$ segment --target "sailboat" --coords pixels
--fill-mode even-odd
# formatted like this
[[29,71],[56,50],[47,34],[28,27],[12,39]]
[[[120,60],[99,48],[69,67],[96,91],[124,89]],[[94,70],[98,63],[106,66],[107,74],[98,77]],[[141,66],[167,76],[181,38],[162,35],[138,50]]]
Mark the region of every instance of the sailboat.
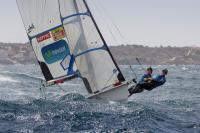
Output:
[[75,78],[81,78],[88,93],[87,98],[110,100],[115,101],[126,100],[129,94],[128,89],[130,85],[135,83],[126,81],[108,46],[98,26],[86,0],[17,0],[17,4],[23,21],[26,32],[45,79],[44,86],[46,87],[63,82],[66,82]]

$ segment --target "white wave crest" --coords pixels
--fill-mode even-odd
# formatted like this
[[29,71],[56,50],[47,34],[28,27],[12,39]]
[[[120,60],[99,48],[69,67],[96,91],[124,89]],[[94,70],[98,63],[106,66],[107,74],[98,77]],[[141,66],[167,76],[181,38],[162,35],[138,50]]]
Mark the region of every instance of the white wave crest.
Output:
[[11,78],[12,77],[8,77],[6,76],[0,75],[0,82],[16,82],[14,83],[18,82],[20,82],[16,80]]

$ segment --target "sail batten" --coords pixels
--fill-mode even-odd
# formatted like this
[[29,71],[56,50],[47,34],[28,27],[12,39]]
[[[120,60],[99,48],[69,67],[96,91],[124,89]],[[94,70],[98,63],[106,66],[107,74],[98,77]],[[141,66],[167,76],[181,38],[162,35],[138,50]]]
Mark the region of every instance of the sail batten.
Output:
[[89,13],[87,12],[83,12],[85,13],[81,13],[73,14],[69,16],[63,17],[61,18],[63,22],[65,19],[66,19],[77,16],[85,16],[83,15],[89,16]]
[[104,47],[95,48],[86,50],[81,53],[74,55],[75,58],[79,56],[83,55],[90,52],[94,52],[98,50],[105,50],[107,49],[103,46]]

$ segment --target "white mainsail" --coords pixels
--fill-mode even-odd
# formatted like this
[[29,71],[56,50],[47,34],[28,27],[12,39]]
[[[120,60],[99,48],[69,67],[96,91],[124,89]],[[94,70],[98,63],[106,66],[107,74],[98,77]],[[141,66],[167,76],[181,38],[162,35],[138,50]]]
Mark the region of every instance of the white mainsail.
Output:
[[[18,4],[24,23],[26,30],[30,40],[39,62],[43,62],[47,66],[54,77],[60,77],[65,76],[68,74],[73,74],[73,69],[67,69],[75,63],[78,70],[81,78],[82,78],[89,93],[95,93],[104,88],[115,84],[125,80],[119,68],[115,62],[105,41],[93,17],[85,0],[17,0]],[[49,60],[45,58],[43,53],[47,52],[48,57],[48,49],[53,43],[53,50],[61,51],[63,55],[59,55],[60,59],[53,59]],[[56,44],[59,48],[61,49],[56,49]]]
[[103,39],[100,32],[88,7],[86,1],[82,0],[60,0],[60,9],[63,22],[66,33],[69,43],[70,48],[75,58],[76,63],[77,67],[80,72],[82,77],[86,78],[89,83],[92,92],[95,92],[101,89],[119,82],[118,76],[120,72],[119,68],[116,65],[113,61],[115,61],[110,57],[112,56],[109,52],[109,50],[106,43]]

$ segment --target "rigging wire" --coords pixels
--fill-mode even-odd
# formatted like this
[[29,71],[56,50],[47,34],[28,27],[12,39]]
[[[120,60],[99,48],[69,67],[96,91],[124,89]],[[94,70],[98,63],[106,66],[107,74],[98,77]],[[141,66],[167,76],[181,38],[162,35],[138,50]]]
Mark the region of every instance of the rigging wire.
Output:
[[[129,44],[128,43],[125,37],[120,30],[112,17],[112,15],[110,15],[110,14],[107,9],[107,7],[106,9],[100,1],[99,2],[100,7],[101,5],[102,11],[104,11],[109,18],[109,19],[111,23],[114,27],[112,28],[116,28],[115,29],[118,33],[118,34],[122,40],[125,44]],[[103,16],[104,16],[104,15],[103,14]]]
[[41,97],[45,99],[46,100],[45,85],[44,87],[43,80],[41,80],[40,88],[39,88],[41,95]]
[[66,28],[64,28],[64,26],[65,26],[62,20],[62,18],[61,5],[60,0],[57,0],[59,8],[60,22],[61,20],[62,25],[64,29],[66,40],[67,38],[67,40],[69,44],[69,39],[67,33]]
[[106,16],[102,14],[101,11],[101,10],[94,1],[91,1],[92,3],[96,8],[94,9],[96,9],[96,13],[100,14],[98,15],[102,17],[99,17],[104,21],[101,21],[106,23],[106,25],[105,25],[108,30],[110,33],[111,36],[112,34],[112,37],[115,42],[115,43],[119,43],[118,42],[112,31],[109,26],[109,24],[106,19],[105,17]]
[[[96,5],[97,13],[99,12],[100,15],[104,22],[107,23],[106,26],[112,37],[116,44],[118,44],[118,42],[110,27],[107,25],[109,25],[107,21],[106,22],[106,18],[104,18],[105,16],[101,14],[101,10],[99,6],[98,7],[95,2],[91,0],[91,2],[92,2],[95,7]],[[112,24],[118,33],[121,38],[125,43],[126,44],[128,44],[125,38],[122,34],[118,27],[117,26],[111,18],[112,18],[110,14],[109,16],[109,14],[105,8],[103,8],[102,4],[100,4],[100,2],[99,1],[99,5],[101,5],[102,8],[106,13],[109,17],[112,23]],[[123,54],[126,61],[129,66],[129,67],[131,71],[134,75],[135,77],[135,79],[137,79],[137,75],[132,67],[131,63],[130,62],[126,56],[126,54],[122,51],[121,53]]]
[[61,91],[66,92],[58,83],[57,85],[58,87]]
[[[102,4],[99,0],[99,3],[103,9],[103,11],[105,11],[107,15],[108,15],[110,19],[112,24],[118,33],[122,40],[122,42],[123,40],[125,44],[129,44],[128,43],[125,37],[122,33],[119,28],[114,21],[111,16],[107,11],[107,9],[103,6],[102,5]],[[130,62],[129,61],[126,56],[124,56],[126,61],[127,61],[128,65],[129,65],[130,69],[132,72],[133,73],[135,74],[137,80],[137,76],[134,71],[132,67]],[[136,60],[141,67],[142,69],[146,71],[139,59],[140,58],[136,57]],[[123,50],[122,53],[123,55],[127,55],[125,54],[124,54]]]
[[[116,24],[114,20],[113,20],[111,16],[108,12],[106,8],[103,6],[102,5],[102,4],[99,0],[99,6],[100,4],[104,12],[106,12],[106,15],[109,16],[109,20],[110,19],[112,24],[118,33],[118,34],[122,40],[122,42],[123,40],[125,44],[129,44],[128,43],[125,37],[122,33],[119,28]],[[124,56],[126,61],[128,64],[130,68],[130,69],[135,76],[137,80],[137,76],[134,70],[131,65],[130,61],[128,60],[126,56]],[[146,70],[143,66],[138,57],[136,57],[136,60],[143,70],[146,71]],[[121,51],[123,55],[127,55],[122,51]],[[113,33],[112,36],[114,36]],[[104,16],[103,14],[102,16]]]
[[136,57],[136,60],[143,70],[146,71],[146,70],[143,66],[139,59],[139,58]]
[[[43,97],[46,101],[47,97],[46,99],[46,90],[45,92],[46,86],[45,88],[44,81],[46,84],[46,81],[42,80],[41,79],[41,83],[39,88],[42,99]],[[56,84],[61,91],[66,92],[66,90],[65,90],[58,84]]]

